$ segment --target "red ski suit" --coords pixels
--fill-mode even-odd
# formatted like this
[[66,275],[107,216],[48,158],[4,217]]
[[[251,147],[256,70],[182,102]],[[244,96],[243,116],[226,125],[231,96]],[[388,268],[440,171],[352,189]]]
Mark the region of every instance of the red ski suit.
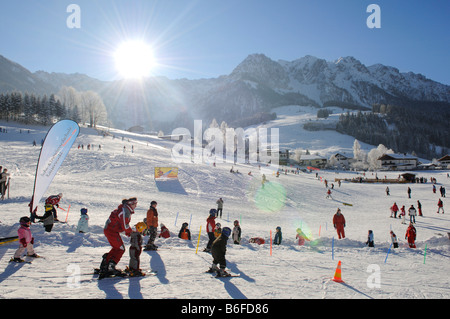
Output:
[[132,230],[129,224],[131,220],[131,216],[134,212],[130,206],[126,205],[119,205],[119,207],[111,213],[105,225],[104,229],[104,233],[112,247],[106,258],[107,263],[112,259],[117,265],[125,251],[125,247],[122,239],[120,235],[121,232],[125,232],[127,236],[131,235]]
[[412,248],[416,248],[415,242],[416,236],[416,230],[414,226],[410,225],[407,230],[405,235],[405,239],[407,239],[409,244],[409,247]]
[[344,216],[340,213],[336,213],[333,218],[333,224],[337,232],[339,239],[344,238],[345,238],[345,234],[344,230],[345,224],[346,223],[345,220]]

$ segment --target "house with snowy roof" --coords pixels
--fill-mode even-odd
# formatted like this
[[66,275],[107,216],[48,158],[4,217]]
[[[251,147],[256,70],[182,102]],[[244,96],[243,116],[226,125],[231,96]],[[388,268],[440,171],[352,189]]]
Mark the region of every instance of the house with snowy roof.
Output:
[[418,158],[414,156],[406,154],[384,154],[377,159],[382,170],[396,170],[400,171],[416,169],[418,165]]
[[310,166],[318,168],[323,168],[325,167],[327,163],[327,159],[319,155],[316,155],[302,154],[298,163],[299,163],[300,166]]
[[441,158],[437,160],[439,164],[442,168],[450,168],[450,155],[446,154],[448,155],[446,155]]

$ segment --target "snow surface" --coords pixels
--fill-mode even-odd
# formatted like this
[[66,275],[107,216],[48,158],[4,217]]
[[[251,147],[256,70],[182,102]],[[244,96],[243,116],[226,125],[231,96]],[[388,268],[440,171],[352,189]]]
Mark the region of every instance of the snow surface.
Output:
[[[432,184],[390,184],[390,197],[385,194],[386,184],[334,183],[333,200],[325,199],[326,189],[323,182],[312,173],[289,174],[276,177],[264,166],[260,172],[257,166],[235,165],[240,174],[229,173],[231,164],[177,164],[172,162],[170,154],[173,142],[111,129],[116,138],[100,136],[94,129],[82,128],[80,134],[45,195],[64,193],[61,207],[69,211],[67,224],[56,223],[51,233],[46,233],[40,223],[32,224],[36,253],[45,257],[33,260],[32,264],[8,263],[18,246],[17,242],[0,245],[0,298],[79,299],[123,298],[200,299],[403,299],[450,298],[449,257],[450,212],[436,215],[439,192],[432,194]],[[122,199],[136,195],[139,202],[131,221],[133,225],[144,218],[150,202],[155,199],[158,203],[159,221],[169,227],[172,237],[168,239],[156,239],[159,251],[141,252],[141,268],[158,270],[157,276],[136,278],[95,280],[89,273],[100,264],[101,256],[111,248],[103,234],[103,226],[111,211],[117,207]],[[34,176],[40,148],[31,146],[34,139],[39,144],[49,128],[2,122],[0,126],[9,132],[0,134],[1,165],[11,172],[10,198],[1,202],[0,237],[16,236],[19,218],[28,215],[28,204],[33,190]],[[205,231],[207,214],[220,196],[225,200],[223,216],[215,221],[232,228],[234,220],[239,220],[242,228],[242,245],[235,245],[229,240],[226,258],[229,271],[240,274],[239,278],[215,279],[205,273],[212,261],[211,255],[202,251],[208,241]],[[267,127],[279,127],[281,143],[294,144],[308,143],[310,151],[320,151],[323,155],[338,149],[351,150],[353,139],[330,131],[314,132],[298,141],[295,133],[308,115],[315,119],[315,113],[291,108],[279,110],[279,119],[269,123]],[[417,249],[409,249],[404,238],[406,227],[399,219],[390,218],[389,208],[395,200],[399,206],[415,204],[418,199],[423,205],[424,217],[417,217]],[[154,182],[154,166],[179,166],[179,180],[171,182]],[[338,240],[331,219],[339,206],[347,221],[346,239]],[[450,190],[448,171],[418,171],[419,176],[436,178],[438,188],[442,185]],[[88,208],[90,232],[83,234],[75,233],[82,206]],[[350,178],[362,176],[355,172],[320,171],[319,176],[333,183],[336,178]],[[190,222],[192,242],[181,240],[176,236],[183,222]],[[299,227],[313,239],[304,246],[298,246],[294,235]],[[269,240],[279,225],[283,233],[283,245],[270,247]],[[391,228],[400,240],[400,247],[389,252]],[[342,284],[332,281],[338,262],[342,261]],[[374,232],[375,248],[365,247],[369,228]],[[264,237],[267,244],[260,245],[248,243],[251,237]],[[129,264],[128,249],[117,266],[123,269]],[[378,172],[378,177],[397,178],[398,172]],[[261,173],[266,173],[269,183],[261,189]],[[66,219],[66,211],[58,210],[60,220]],[[407,186],[412,187],[412,199],[407,199]],[[449,210],[448,198],[444,198],[444,209]],[[85,150],[88,143],[94,144],[94,150]],[[129,239],[123,235],[124,242],[129,249]],[[76,148],[78,144],[85,144],[84,150]],[[43,214],[42,201],[37,212]],[[198,254],[196,248],[201,226]],[[365,177],[373,177],[370,171]]]

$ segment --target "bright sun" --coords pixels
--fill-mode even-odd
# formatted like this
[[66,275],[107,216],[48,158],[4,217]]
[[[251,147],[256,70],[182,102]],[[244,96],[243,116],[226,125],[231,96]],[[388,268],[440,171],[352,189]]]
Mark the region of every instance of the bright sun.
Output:
[[128,41],[121,44],[116,51],[114,55],[116,67],[121,76],[128,79],[132,78],[137,79],[148,76],[155,65],[155,60],[151,46],[141,41]]

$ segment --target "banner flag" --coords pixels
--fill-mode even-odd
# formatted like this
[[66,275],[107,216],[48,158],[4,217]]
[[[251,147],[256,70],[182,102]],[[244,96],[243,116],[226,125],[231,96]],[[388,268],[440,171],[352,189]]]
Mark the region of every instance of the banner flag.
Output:
[[77,123],[71,120],[61,120],[53,125],[47,133],[42,147],[40,153],[36,170],[35,181],[32,198],[30,204],[30,212],[34,211],[42,197],[48,188],[77,137],[80,129]]
[[155,167],[154,178],[157,179],[165,179],[178,178],[178,167]]

